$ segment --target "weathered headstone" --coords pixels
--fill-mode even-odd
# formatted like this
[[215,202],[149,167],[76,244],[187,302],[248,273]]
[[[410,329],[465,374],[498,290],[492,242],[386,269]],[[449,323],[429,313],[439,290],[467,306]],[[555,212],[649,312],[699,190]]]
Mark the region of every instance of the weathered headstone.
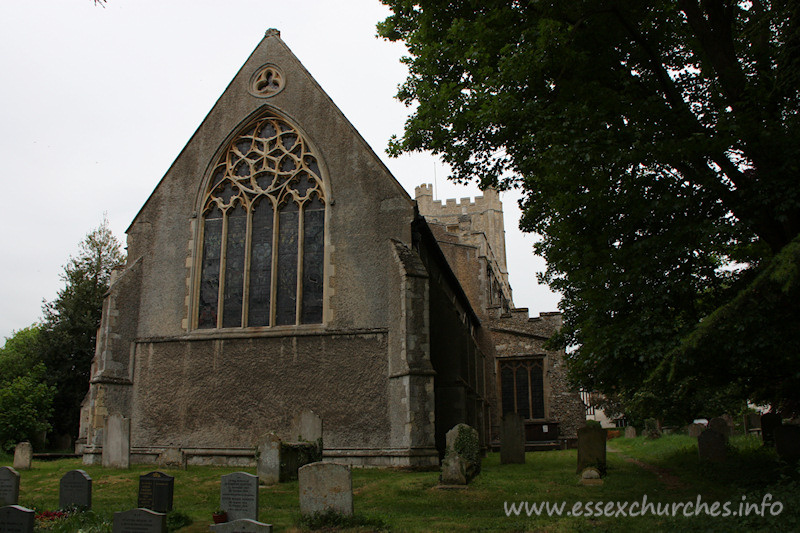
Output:
[[594,485],[602,485],[603,483],[602,476],[599,470],[595,467],[586,467],[581,473],[580,484],[589,486]]
[[138,503],[138,508],[144,508],[163,513],[171,511],[173,506],[174,482],[174,477],[168,475],[161,472],[151,472],[147,474],[140,476],[139,480]]
[[29,470],[31,467],[33,455],[33,448],[30,442],[25,441],[17,444],[15,450],[13,464],[14,469],[19,470]]
[[258,477],[244,472],[236,472],[221,477],[220,494],[220,507],[227,512],[229,521],[236,520],[242,518],[258,520]]
[[602,476],[606,474],[606,441],[607,439],[606,430],[597,426],[586,426],[578,429],[577,433],[578,437],[577,448],[577,473],[581,473],[588,467],[596,467]]
[[516,413],[510,412],[503,415],[501,430],[501,437],[500,460],[501,464],[525,464],[525,445],[524,424],[523,419]]
[[299,414],[295,420],[295,426],[298,441],[305,441],[315,443],[321,441],[323,434],[323,420],[311,410],[304,410]]
[[299,470],[299,496],[301,515],[311,515],[318,513],[334,512],[341,515],[348,516],[353,516],[353,500],[351,471],[349,466],[339,464],[318,462],[303,466]]
[[210,525],[211,530],[217,533],[272,533],[272,525],[259,522],[254,520],[246,519],[238,519],[238,520],[217,524]]
[[0,506],[17,505],[18,503],[19,493],[20,477],[16,470],[10,467],[0,467]]
[[280,482],[281,458],[281,440],[275,433],[268,433],[261,441],[258,446],[257,474],[261,483],[269,485],[276,484]]
[[780,458],[790,463],[797,463],[800,459],[800,426],[787,424],[775,427],[774,432],[774,438],[776,451]]
[[702,432],[705,428],[705,426],[701,424],[697,423],[692,423],[687,426],[687,433],[689,437],[697,438]]
[[627,426],[625,429],[625,438],[634,438],[637,436],[636,429],[634,426]]
[[726,448],[727,439],[723,434],[710,428],[703,431],[698,437],[698,451],[700,459],[704,461],[715,462],[724,462],[727,458],[727,446]]
[[445,456],[442,463],[441,483],[445,485],[466,485],[480,473],[481,467],[479,436],[477,430],[465,424],[458,424],[446,433],[446,447]]
[[75,507],[91,509],[92,483],[92,479],[84,470],[73,470],[68,472],[61,478],[59,486],[59,508],[64,509]]
[[16,505],[0,506],[0,532],[5,533],[33,533],[34,529],[35,511]]
[[725,419],[721,417],[715,417],[710,420],[707,428],[717,432],[726,438],[729,438],[731,434],[730,427]]
[[130,419],[125,418],[117,414],[109,416],[106,420],[103,433],[102,466],[110,468],[130,468]]
[[139,508],[127,511],[114,513],[112,533],[166,533],[166,514],[153,511],[152,510]]
[[155,463],[162,466],[177,468],[181,468],[185,469],[186,465],[186,460],[185,453],[180,448],[175,447],[167,448],[160,453]]
[[782,425],[782,417],[776,413],[766,413],[761,416],[762,439],[765,446],[774,446],[774,433],[776,427]]

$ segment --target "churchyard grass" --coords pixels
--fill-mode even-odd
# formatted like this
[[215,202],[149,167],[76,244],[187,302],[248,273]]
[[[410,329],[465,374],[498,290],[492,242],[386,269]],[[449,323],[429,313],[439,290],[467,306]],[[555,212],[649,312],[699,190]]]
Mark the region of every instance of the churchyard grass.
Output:
[[[528,453],[526,464],[500,464],[498,453],[491,453],[483,462],[483,472],[464,490],[438,489],[438,472],[415,472],[381,469],[354,469],[353,474],[355,513],[364,525],[346,531],[374,531],[381,523],[390,531],[539,531],[554,532],[593,531],[760,531],[794,531],[799,529],[800,489],[796,470],[779,463],[772,450],[763,450],[753,438],[733,437],[729,464],[700,464],[694,439],[676,434],[654,440],[621,438],[610,441],[610,446],[621,453],[608,452],[608,474],[601,486],[580,486],[575,470],[576,456],[575,450]],[[212,511],[218,508],[220,476],[240,470],[255,472],[251,469],[189,466],[188,471],[136,465],[129,470],[107,470],[97,466],[84,467],[78,459],[48,462],[34,461],[33,470],[22,472],[19,504],[41,510],[55,510],[58,505],[58,479],[69,470],[83,468],[93,479],[93,507],[98,514],[110,518],[113,512],[136,508],[138,477],[157,469],[175,477],[174,509],[191,517],[194,524],[179,530],[185,533],[208,531]],[[785,506],[779,517],[715,518],[705,516],[585,517],[563,516],[505,516],[504,503],[566,503],[564,515],[577,502],[640,502],[645,494],[649,502],[689,502],[701,495],[704,503],[731,501],[736,507],[744,494],[749,502],[760,502],[764,494],[771,491]],[[274,525],[276,531],[300,531],[300,518],[297,481],[260,488],[260,520]],[[2,456],[0,465],[11,465],[11,457]],[[647,464],[648,469],[629,461],[630,457]]]

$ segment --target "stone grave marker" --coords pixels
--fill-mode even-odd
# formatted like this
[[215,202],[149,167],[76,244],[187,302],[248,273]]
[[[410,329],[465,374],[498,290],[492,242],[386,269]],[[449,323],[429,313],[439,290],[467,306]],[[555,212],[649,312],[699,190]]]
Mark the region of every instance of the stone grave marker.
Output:
[[441,485],[466,485],[480,473],[481,465],[480,444],[477,430],[465,424],[458,424],[446,433],[446,447],[445,456],[442,462]]
[[109,468],[130,468],[130,419],[115,414],[109,416],[106,420],[103,433],[102,466]]
[[761,427],[761,415],[758,413],[747,413],[744,417],[744,422],[745,430],[746,434],[753,433],[760,433]]
[[729,438],[731,434],[730,427],[725,419],[721,417],[715,417],[710,420],[708,424],[708,429],[716,431],[726,438]]
[[152,510],[139,508],[127,511],[114,513],[112,533],[166,533],[166,514],[153,511]]
[[764,413],[761,417],[762,438],[764,445],[773,446],[775,445],[774,437],[775,427],[782,425],[782,417],[776,413]]
[[727,439],[723,434],[710,428],[703,431],[698,437],[698,451],[700,459],[704,461],[715,462],[724,462],[727,458],[727,446],[726,448]]
[[179,448],[175,447],[171,447],[163,450],[159,455],[156,461],[156,464],[167,467],[186,469],[186,457],[184,452]]
[[637,436],[636,429],[634,426],[626,426],[625,431],[625,438],[634,438]]
[[306,441],[316,443],[322,439],[323,433],[323,420],[311,410],[304,410],[297,417],[294,422],[296,432],[298,441]]
[[138,508],[144,508],[163,513],[171,511],[173,507],[174,481],[174,477],[168,475],[161,472],[151,472],[147,474],[140,476],[139,480],[138,503]]
[[702,424],[692,423],[687,426],[687,432],[688,436],[696,438],[700,435],[705,428]]
[[92,479],[84,470],[73,470],[68,472],[61,478],[59,486],[59,508],[64,509],[73,507],[91,509],[92,483]]
[[227,512],[229,521],[236,520],[242,518],[254,520],[258,520],[258,476],[253,475],[243,472],[236,472],[221,477],[220,496],[220,507]]
[[17,444],[15,450],[13,464],[14,469],[18,470],[29,470],[31,467],[33,455],[33,448],[30,442],[25,441]]
[[299,483],[299,496],[301,515],[312,515],[316,513],[323,513],[331,511],[344,516],[353,516],[353,499],[351,471],[349,466],[340,464],[317,462],[300,467],[298,475]]
[[5,533],[33,533],[34,529],[35,511],[16,505],[0,506],[0,532]]
[[774,438],[776,451],[781,459],[790,463],[797,463],[800,459],[800,425],[780,425],[774,428]]
[[272,533],[272,525],[248,519],[240,519],[219,524],[214,524],[210,526],[211,530],[218,533]]
[[586,467],[581,473],[580,484],[588,486],[597,486],[603,484],[602,476],[599,470],[595,467]]
[[501,437],[500,460],[501,464],[525,464],[525,446],[524,423],[522,419],[517,413],[510,412],[503,415],[501,429]]
[[275,433],[268,433],[261,441],[258,446],[257,474],[261,483],[268,485],[276,484],[280,482],[281,459],[281,440]]
[[585,426],[578,429],[577,433],[578,437],[577,448],[577,473],[582,473],[587,467],[595,467],[604,476],[606,472],[606,450],[607,430],[596,426]]
[[16,470],[10,467],[0,467],[0,506],[14,505],[18,504],[19,493],[20,477]]

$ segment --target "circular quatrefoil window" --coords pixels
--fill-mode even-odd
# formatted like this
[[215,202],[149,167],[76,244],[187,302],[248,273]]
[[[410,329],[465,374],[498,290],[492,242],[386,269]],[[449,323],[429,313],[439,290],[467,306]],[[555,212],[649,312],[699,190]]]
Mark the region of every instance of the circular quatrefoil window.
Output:
[[285,79],[283,74],[279,68],[273,65],[265,65],[258,70],[251,79],[250,88],[251,94],[258,97],[269,97],[273,96],[282,90],[285,84]]

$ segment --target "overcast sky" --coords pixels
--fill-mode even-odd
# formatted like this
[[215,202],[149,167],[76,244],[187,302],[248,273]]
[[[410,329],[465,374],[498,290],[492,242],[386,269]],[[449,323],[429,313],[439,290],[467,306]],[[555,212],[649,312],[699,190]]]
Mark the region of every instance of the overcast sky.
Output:
[[[0,284],[0,338],[40,320],[42,300],[52,300],[63,285],[61,270],[87,232],[99,225],[106,212],[113,232],[124,243],[124,231],[170,165],[269,27],[279,29],[285,42],[413,197],[415,185],[435,182],[436,199],[480,195],[476,187],[458,186],[444,180],[448,170],[434,157],[421,153],[392,160],[384,153],[389,137],[400,133],[409,110],[393,98],[404,78],[407,70],[399,62],[405,47],[376,38],[375,24],[389,14],[379,0],[110,0],[105,8],[95,6],[92,0],[1,0],[0,5],[0,145],[4,205],[0,212],[0,249],[2,253]],[[533,236],[521,234],[517,227],[519,212],[513,193],[503,193],[510,279],[516,307],[529,307],[532,315],[557,309],[558,297],[536,282],[536,273],[544,269],[544,262],[532,254]]]

